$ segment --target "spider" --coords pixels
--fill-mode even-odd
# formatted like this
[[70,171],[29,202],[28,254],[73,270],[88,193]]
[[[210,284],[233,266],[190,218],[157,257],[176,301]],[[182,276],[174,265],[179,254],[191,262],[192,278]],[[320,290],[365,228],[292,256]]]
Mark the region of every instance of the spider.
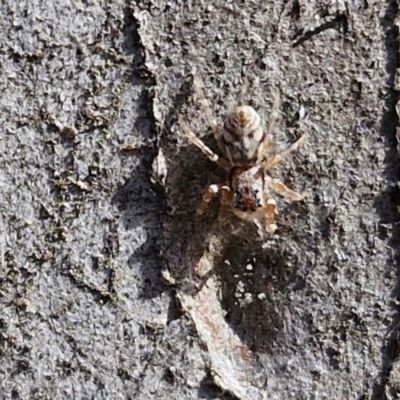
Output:
[[301,193],[290,190],[283,182],[270,176],[266,173],[292,152],[296,151],[308,136],[303,135],[280,154],[270,157],[272,135],[278,116],[280,101],[280,91],[276,90],[274,96],[274,102],[266,134],[262,126],[261,118],[254,108],[239,103],[226,117],[222,128],[219,127],[211,111],[202,89],[199,78],[195,76],[193,82],[196,93],[223,157],[216,154],[193,133],[181,115],[179,115],[179,122],[185,136],[195,145],[212,161],[230,173],[227,182],[220,184],[213,184],[208,187],[197,207],[197,213],[203,214],[214,195],[219,195],[221,205],[218,218],[221,222],[225,220],[230,210],[241,219],[254,222],[263,217],[266,232],[273,234],[277,228],[274,217],[276,210],[276,202],[271,193],[271,189],[288,199],[292,201],[301,201],[309,194],[305,192]]

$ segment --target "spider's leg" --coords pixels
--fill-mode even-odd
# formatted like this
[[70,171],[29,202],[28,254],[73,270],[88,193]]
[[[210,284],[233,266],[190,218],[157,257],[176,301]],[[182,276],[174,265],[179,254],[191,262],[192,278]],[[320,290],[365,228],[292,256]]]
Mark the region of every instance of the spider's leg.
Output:
[[213,184],[208,187],[201,200],[197,207],[197,213],[199,214],[203,214],[208,206],[213,197],[218,193],[219,189],[218,185],[217,184]]
[[226,185],[222,185],[219,189],[220,199],[221,204],[219,214],[217,219],[221,222],[225,221],[230,210],[232,206],[232,193],[230,188]]
[[302,200],[310,194],[306,192],[300,193],[299,193],[288,188],[284,183],[277,179],[274,179],[270,178],[265,180],[266,185],[270,187],[276,191],[278,193],[284,197],[289,199],[293,201],[300,201]]
[[300,138],[281,153],[266,161],[263,166],[267,170],[273,168],[287,156],[291,153],[297,150],[300,145],[305,141],[308,136],[307,134],[303,134]]
[[179,122],[185,136],[195,145],[202,151],[205,156],[206,156],[212,161],[216,163],[221,167],[229,171],[231,168],[230,164],[228,161],[214,153],[209,147],[205,145],[203,141],[196,136],[190,129],[186,123],[181,115],[179,117]]
[[211,109],[206,98],[202,89],[202,85],[199,77],[195,75],[194,74],[193,81],[193,85],[194,87],[200,102],[202,108],[208,122],[212,130],[214,135],[217,140],[220,138],[221,134],[217,124],[217,122],[211,111]]
[[277,227],[276,223],[275,222],[274,215],[276,211],[276,201],[271,197],[267,195],[265,195],[265,204],[264,223],[265,229],[267,233],[272,234],[276,231]]
[[257,160],[265,160],[267,157],[270,151],[272,143],[273,132],[279,115],[278,110],[279,112],[280,100],[280,94],[279,89],[276,89],[274,96],[274,102],[270,116],[267,131],[263,143],[261,143],[258,149]]

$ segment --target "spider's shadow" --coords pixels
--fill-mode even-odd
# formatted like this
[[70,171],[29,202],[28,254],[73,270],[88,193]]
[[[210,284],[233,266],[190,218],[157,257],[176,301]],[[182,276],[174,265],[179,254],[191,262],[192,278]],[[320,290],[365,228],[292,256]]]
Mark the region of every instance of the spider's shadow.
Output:
[[[256,226],[239,220],[233,214],[224,226],[217,226],[216,221],[219,203],[217,199],[212,201],[206,213],[200,216],[196,215],[195,208],[205,189],[209,184],[222,182],[227,179],[227,173],[211,162],[194,146],[189,144],[181,148],[178,154],[174,145],[176,141],[167,136],[176,121],[179,107],[173,107],[166,119],[167,123],[160,144],[169,163],[166,190],[167,201],[170,212],[166,217],[164,224],[164,235],[163,256],[166,266],[178,285],[194,279],[192,274],[194,266],[209,248],[210,239],[214,234],[223,244],[223,250],[216,259],[213,271],[221,280],[222,306],[227,312],[227,322],[249,348],[255,351],[271,351],[277,344],[278,337],[283,327],[281,316],[277,310],[281,309],[280,298],[284,296],[270,294],[286,293],[288,285],[295,289],[300,283],[296,267],[286,267],[289,259],[296,266],[296,261],[280,247],[282,239],[268,242],[268,250],[262,249],[263,241],[258,234]],[[182,99],[182,94],[178,94],[176,98]],[[288,232],[281,232],[283,237]],[[297,206],[293,204],[290,208]]]

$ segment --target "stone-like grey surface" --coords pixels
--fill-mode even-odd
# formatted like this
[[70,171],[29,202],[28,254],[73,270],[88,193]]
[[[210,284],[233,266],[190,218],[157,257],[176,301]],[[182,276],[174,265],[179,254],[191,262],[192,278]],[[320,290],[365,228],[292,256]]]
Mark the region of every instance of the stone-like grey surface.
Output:
[[[310,190],[308,201],[292,205],[279,199],[278,238],[258,240],[255,229],[232,221],[236,234],[221,233],[226,247],[216,271],[223,282],[221,297],[230,325],[257,356],[259,369],[265,378],[265,396],[269,399],[390,399],[399,396],[398,373],[398,313],[398,162],[396,150],[395,75],[398,61],[396,16],[399,9],[395,1],[275,1],[183,1],[43,2],[34,0],[18,2],[5,1],[0,6],[0,224],[0,399],[232,399],[210,383],[207,356],[188,317],[181,315],[172,290],[162,284],[160,270],[166,266],[175,278],[182,278],[203,248],[198,244],[208,237],[215,212],[196,218],[193,209],[207,183],[223,180],[223,174],[180,135],[175,116],[181,112],[194,131],[212,145],[211,135],[191,87],[191,72],[196,72],[204,82],[204,89],[220,122],[238,94],[244,71],[248,71],[249,87],[245,98],[268,120],[273,87],[279,85],[282,95],[281,118],[275,134],[276,149],[282,149],[302,132],[311,134],[306,144],[274,173],[293,188]],[[151,164],[160,147],[165,153],[169,170],[164,193],[150,182]]]
[[274,86],[279,86],[282,94],[281,120],[275,135],[276,149],[282,149],[305,131],[311,136],[297,155],[284,162],[275,173],[293,188],[310,190],[311,196],[300,205],[279,201],[279,236],[261,243],[254,232],[233,220],[232,227],[213,231],[226,242],[217,271],[222,281],[222,302],[231,326],[257,355],[260,369],[265,378],[265,397],[273,399],[383,399],[390,384],[392,363],[397,357],[398,315],[395,306],[398,294],[397,265],[398,227],[398,164],[396,150],[396,127],[399,121],[395,111],[397,96],[394,79],[397,66],[397,29],[394,25],[398,8],[396,2],[212,2],[165,3],[161,2],[142,3],[137,12],[141,25],[140,33],[146,49],[146,65],[156,76],[155,115],[162,129],[160,141],[169,163],[166,193],[170,212],[165,221],[165,257],[171,274],[180,279],[186,275],[190,280],[190,267],[200,258],[213,229],[212,216],[195,217],[194,207],[208,183],[221,182],[222,174],[179,134],[176,117],[180,112],[199,136],[210,138],[211,134],[191,85],[191,72],[199,75],[204,83],[204,90],[220,123],[238,95],[243,75],[248,70],[247,101],[268,119]]
[[[150,91],[153,84],[152,78],[143,67],[143,50],[131,8],[124,2],[53,2],[28,1],[24,2],[3,2],[0,8],[0,87],[1,91],[0,146],[1,267],[0,272],[0,399],[154,399],[198,398],[199,387],[206,374],[192,325],[185,319],[175,320],[179,314],[168,290],[161,286],[160,265],[156,251],[161,235],[160,215],[164,209],[162,196],[155,191],[149,180],[149,171],[155,152],[155,132]],[[122,150],[129,145],[136,145],[138,150]]]

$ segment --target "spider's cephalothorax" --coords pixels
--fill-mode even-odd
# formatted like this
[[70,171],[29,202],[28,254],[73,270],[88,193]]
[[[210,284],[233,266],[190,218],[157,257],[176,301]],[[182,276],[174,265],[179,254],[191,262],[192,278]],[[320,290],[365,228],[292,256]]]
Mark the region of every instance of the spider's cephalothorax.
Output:
[[189,128],[183,118],[179,115],[179,121],[184,133],[192,143],[196,145],[208,158],[229,172],[229,178],[227,183],[210,185],[197,208],[198,213],[203,213],[214,195],[219,193],[221,204],[219,220],[224,220],[230,210],[239,217],[245,220],[254,221],[264,214],[264,223],[267,233],[274,233],[277,228],[274,219],[276,208],[276,201],[269,195],[268,188],[274,190],[283,196],[293,201],[300,201],[306,197],[308,193],[298,193],[286,187],[280,180],[271,178],[266,172],[275,166],[286,156],[297,149],[306,138],[305,134],[280,154],[269,157],[272,140],[272,135],[278,115],[280,99],[279,90],[275,94],[275,99],[267,131],[263,130],[260,116],[251,106],[239,106],[227,115],[222,129],[219,128],[211,112],[202,90],[199,80],[195,76],[194,85],[204,111],[221,151],[225,158],[220,157],[204,144]]

